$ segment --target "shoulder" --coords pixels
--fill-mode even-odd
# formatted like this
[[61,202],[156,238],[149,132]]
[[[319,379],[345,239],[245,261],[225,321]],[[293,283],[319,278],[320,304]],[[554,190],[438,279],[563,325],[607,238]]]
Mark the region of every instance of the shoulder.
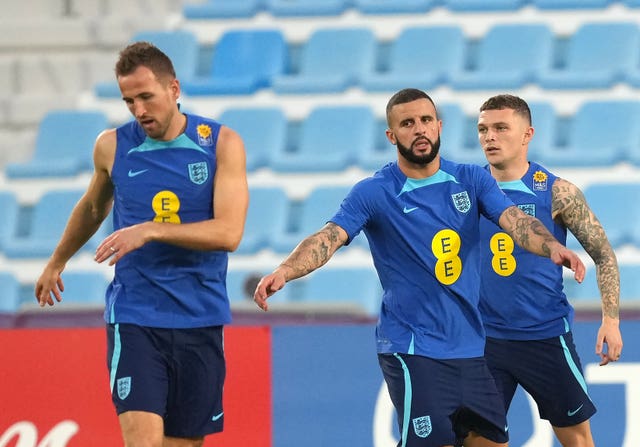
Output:
[[94,157],[96,168],[105,168],[109,170],[114,160],[117,143],[117,131],[114,127],[110,129],[107,129],[100,133],[97,138],[94,149]]

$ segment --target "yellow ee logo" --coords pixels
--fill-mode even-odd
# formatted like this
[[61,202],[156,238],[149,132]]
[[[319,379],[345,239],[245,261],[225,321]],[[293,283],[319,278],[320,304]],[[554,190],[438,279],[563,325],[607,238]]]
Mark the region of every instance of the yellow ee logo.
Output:
[[513,255],[514,245],[513,239],[507,234],[503,232],[495,233],[490,241],[490,249],[493,255],[492,260],[492,268],[499,276],[509,276],[514,273],[516,266],[516,260]]
[[152,208],[155,213],[154,222],[181,223],[181,221],[178,212],[180,208],[180,201],[177,195],[171,191],[165,190],[157,193],[152,200]]
[[440,230],[433,238],[431,245],[433,254],[437,259],[435,267],[435,274],[437,279],[443,284],[450,285],[457,281],[461,274],[462,270],[462,263],[459,254],[461,246],[461,240],[459,235],[454,231],[450,229]]

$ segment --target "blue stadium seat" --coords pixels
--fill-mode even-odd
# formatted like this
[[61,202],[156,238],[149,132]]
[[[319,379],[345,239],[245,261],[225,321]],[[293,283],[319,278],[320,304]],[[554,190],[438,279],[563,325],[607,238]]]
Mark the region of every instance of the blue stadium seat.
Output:
[[529,0],[484,0],[480,2],[476,0],[444,0],[444,7],[452,11],[459,12],[477,12],[500,11],[514,11],[524,6]]
[[251,94],[262,88],[266,88],[270,86],[273,77],[284,72],[288,64],[288,48],[283,33],[276,29],[244,29],[225,31],[215,46],[209,73],[205,76],[199,76],[181,83],[183,91],[187,95],[201,96],[206,95],[234,95]]
[[331,217],[337,212],[342,201],[346,197],[352,186],[326,186],[313,189],[310,193],[301,203],[299,209],[295,209],[290,217],[290,229],[286,232],[274,234],[271,243],[272,248],[277,252],[288,253],[295,248],[298,243],[308,236],[314,233],[324,226]]
[[65,289],[62,293],[62,302],[67,304],[96,305],[104,306],[105,302],[105,292],[109,282],[104,273],[98,271],[72,270],[65,270],[62,275],[62,279],[64,284]]
[[243,140],[247,156],[247,170],[251,172],[268,165],[271,154],[281,152],[285,149],[287,141],[287,118],[281,108],[273,107],[257,108],[247,107],[235,107],[224,110],[218,121],[239,133]]
[[539,73],[550,68],[553,61],[554,35],[548,24],[495,24],[478,43],[475,67],[460,73],[453,74],[450,81],[452,89],[501,89],[520,88],[529,83],[535,82]]
[[640,264],[619,264],[620,276],[620,296],[623,307],[626,301],[631,300],[640,301]]
[[556,146],[557,116],[556,110],[552,103],[548,102],[537,102],[533,101],[528,103],[531,112],[532,126],[534,129],[534,135],[529,144],[528,157],[529,161],[537,161],[543,157],[540,154],[547,150]]
[[438,106],[438,111],[440,118],[443,122],[441,137],[441,153],[443,157],[459,163],[486,164],[486,160],[478,140],[476,127],[477,119],[474,117],[468,118],[459,104],[455,103],[445,103]]
[[342,14],[347,8],[347,0],[266,0],[266,4],[268,12],[277,17],[284,16],[336,16]]
[[286,193],[282,188],[274,187],[252,187],[250,190],[250,200],[243,237],[239,247],[235,253],[240,254],[254,254],[261,250],[269,248],[270,241],[277,235],[283,233],[286,229],[287,219],[290,201]]
[[194,20],[226,18],[248,18],[253,16],[263,8],[263,0],[209,0],[199,4],[187,4],[183,6],[183,14],[186,19]]
[[585,101],[572,117],[569,126],[566,145],[553,148],[539,152],[542,162],[549,166],[562,166],[591,167],[610,166],[625,160],[634,149],[640,146],[640,130],[637,125],[640,120],[640,102],[636,101],[613,100],[609,101]]
[[39,124],[33,155],[31,161],[6,164],[5,173],[8,178],[28,178],[73,176],[85,172],[93,170],[93,150],[95,141],[99,133],[109,126],[106,115],[100,111],[76,110],[52,110],[46,114]]
[[286,151],[274,154],[269,164],[272,169],[279,172],[304,172],[341,171],[356,161],[356,154],[366,151],[374,145],[375,119],[371,108],[367,105],[353,105],[349,106],[319,106],[313,109],[310,114],[302,123],[300,131],[300,140],[295,151]]
[[0,210],[2,210],[2,219],[0,219],[0,252],[4,249],[5,244],[16,236],[18,222],[18,218],[20,206],[14,193],[10,191],[0,191]]
[[[194,78],[198,66],[199,50],[199,45],[195,34],[187,30],[175,30],[167,31],[161,30],[153,31],[150,30],[137,32],[129,42],[147,41],[155,45],[166,54],[171,59],[175,69],[177,78],[182,82],[189,81]],[[122,96],[117,82],[115,81],[98,83],[94,88],[95,95],[102,98],[118,98]]]
[[431,9],[437,2],[437,0],[404,0],[400,2],[396,0],[354,0],[354,4],[357,10],[365,14],[380,14],[384,15],[391,14],[424,13]]
[[365,75],[375,70],[377,39],[370,28],[343,28],[341,29],[319,29],[312,34],[301,50],[299,72],[274,77],[272,87],[277,94],[321,93],[340,92],[352,86],[359,84]]
[[[77,202],[83,194],[83,190],[50,190],[45,192],[34,206],[29,224],[30,228],[27,235],[6,242],[4,249],[5,255],[10,258],[44,258],[51,255],[65,227],[72,210]],[[94,250],[101,241],[99,232],[84,245],[83,250]]]
[[568,10],[575,9],[596,9],[605,8],[611,4],[613,0],[530,0],[537,9],[564,9]]
[[633,205],[635,201],[640,195],[640,183],[596,183],[586,187],[583,192],[590,207],[603,226],[610,242],[614,248],[627,244],[633,243],[634,233],[640,218],[640,210]]
[[372,267],[352,268],[332,268],[326,267],[314,272],[304,279],[301,300],[307,303],[342,305],[355,305],[357,309],[364,311],[367,315],[373,317],[379,313],[382,296],[382,288],[376,272]]
[[588,23],[581,26],[570,37],[567,45],[566,54],[563,59],[564,64],[560,67],[551,69],[541,73],[538,80],[539,84],[546,89],[571,89],[608,88],[619,82],[624,81],[627,74],[638,67],[640,53],[638,49],[640,45],[640,29],[636,23]]
[[[18,312],[20,307],[20,285],[16,277],[12,273],[4,271],[0,271],[0,290],[2,290],[2,299],[0,299],[0,322],[4,322],[2,317],[6,315],[10,316]],[[2,324],[2,328],[8,325]]]
[[593,266],[587,267],[585,277],[582,283],[576,282],[572,274],[566,274],[563,282],[564,288],[564,292],[568,299],[573,302],[580,301],[600,301],[600,294],[597,282],[596,272]]
[[633,8],[640,7],[640,0],[622,0],[622,4],[626,5],[628,7]]
[[391,44],[390,53],[388,60],[388,70],[384,72],[371,72],[364,75],[360,85],[367,91],[389,91],[394,92],[409,86],[420,88],[427,91],[447,82],[452,75],[463,70],[465,59],[466,39],[460,26],[419,26],[405,28]]
[[380,118],[375,121],[374,141],[373,144],[362,151],[356,154],[357,162],[358,166],[365,170],[376,171],[388,163],[397,160],[397,147],[391,143],[386,136],[387,123],[385,118]]
[[[232,304],[246,302],[255,307],[253,301],[253,293],[260,278],[273,270],[250,268],[229,268],[226,281],[228,297]],[[267,300],[269,305],[289,301],[289,295],[292,288],[288,285]]]

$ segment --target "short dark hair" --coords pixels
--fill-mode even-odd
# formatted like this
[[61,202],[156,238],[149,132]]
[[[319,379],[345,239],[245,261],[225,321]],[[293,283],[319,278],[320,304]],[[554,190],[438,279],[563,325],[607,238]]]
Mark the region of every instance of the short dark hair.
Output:
[[149,68],[158,79],[174,79],[176,75],[172,62],[169,57],[152,43],[144,41],[140,41],[131,44],[124,48],[120,53],[115,68],[116,77],[128,75],[132,73],[141,66]]
[[391,110],[395,105],[402,104],[414,101],[420,99],[426,99],[430,101],[436,109],[436,115],[437,113],[437,109],[434,102],[428,94],[421,90],[413,88],[406,88],[395,93],[389,100],[386,107],[386,115],[388,125],[389,121]]
[[532,122],[530,109],[526,101],[517,96],[508,94],[500,94],[490,98],[483,103],[480,108],[480,112],[487,110],[495,110],[512,109],[519,115],[526,119],[530,126]]

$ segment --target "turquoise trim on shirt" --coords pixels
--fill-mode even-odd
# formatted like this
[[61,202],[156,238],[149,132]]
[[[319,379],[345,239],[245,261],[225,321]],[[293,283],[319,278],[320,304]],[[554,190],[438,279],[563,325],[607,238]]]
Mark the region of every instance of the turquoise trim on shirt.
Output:
[[404,374],[405,389],[404,400],[403,420],[402,427],[402,442],[401,446],[406,447],[408,435],[408,432],[411,414],[412,388],[410,375],[409,370],[406,364],[398,353],[394,353],[394,355],[399,361],[402,367]]
[[419,179],[407,178],[404,184],[402,189],[398,195],[399,196],[404,193],[412,191],[416,189],[435,184],[449,182],[459,183],[455,177],[439,169],[435,174],[427,178]]
[[563,348],[564,355],[568,365],[574,376],[582,388],[585,394],[588,395],[586,383],[578,367],[574,361],[568,348],[565,341],[564,336],[560,336],[559,339],[561,344]]
[[115,324],[114,333],[114,348],[111,360],[110,375],[110,389],[113,394],[117,369],[121,352],[121,341],[119,331],[119,324]]
[[507,189],[510,190],[520,191],[525,193],[530,194],[535,196],[536,194],[528,187],[525,184],[522,180],[514,180],[516,181],[497,182],[500,188],[503,190]]
[[414,334],[411,334],[411,339],[408,350],[407,354],[414,355],[415,353],[414,345],[415,343],[415,338]]
[[184,134],[182,134],[175,139],[168,141],[155,140],[147,136],[142,144],[129,150],[128,154],[135,152],[144,152],[168,149],[191,149],[207,154],[207,152],[200,147],[192,140]]

